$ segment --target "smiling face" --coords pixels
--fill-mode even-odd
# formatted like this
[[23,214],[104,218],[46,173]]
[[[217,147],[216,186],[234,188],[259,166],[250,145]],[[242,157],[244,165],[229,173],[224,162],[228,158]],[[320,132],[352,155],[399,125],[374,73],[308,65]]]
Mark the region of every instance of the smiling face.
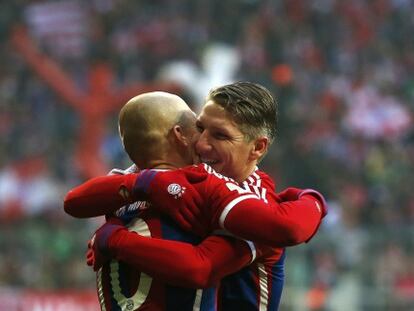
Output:
[[260,138],[256,140],[248,140],[237,124],[225,110],[222,106],[218,105],[210,99],[204,106],[197,120],[196,125],[199,132],[199,136],[195,146],[196,150],[202,162],[209,164],[214,170],[239,182],[244,181],[254,170],[260,156],[264,153],[266,148],[262,151],[258,149],[266,138]]
[[269,90],[258,84],[246,81],[240,81],[211,89],[207,97],[207,101],[198,117],[196,125],[199,132],[199,138],[195,145],[195,149],[202,161],[212,166],[217,172],[241,182],[252,174],[258,162],[266,153],[276,134],[277,120],[277,104]]

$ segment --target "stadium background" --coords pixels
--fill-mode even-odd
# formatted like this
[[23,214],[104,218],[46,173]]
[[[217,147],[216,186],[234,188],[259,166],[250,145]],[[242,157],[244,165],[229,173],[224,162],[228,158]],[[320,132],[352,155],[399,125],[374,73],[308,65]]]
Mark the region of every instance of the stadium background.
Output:
[[[276,178],[279,190],[291,185],[319,188],[329,201],[330,211],[318,235],[308,244],[288,249],[286,286],[283,294],[281,310],[414,310],[414,255],[413,251],[414,185],[413,105],[414,101],[414,2],[410,0],[319,0],[265,1],[249,0],[173,1],[151,0],[35,1],[22,0],[1,2],[0,18],[0,310],[95,310],[94,275],[84,264],[85,242],[101,220],[73,220],[62,212],[62,199],[66,191],[92,174],[103,173],[111,167],[126,167],[129,163],[122,150],[117,134],[117,112],[128,94],[164,87],[177,91],[197,110],[210,87],[237,80],[248,80],[264,84],[276,94],[280,109],[278,138],[260,167]],[[74,95],[68,85],[89,96],[69,105]],[[47,62],[57,64],[67,76],[67,80],[49,68]],[[43,60],[28,61],[33,47],[38,49]],[[114,100],[108,100],[108,92],[114,94]]]

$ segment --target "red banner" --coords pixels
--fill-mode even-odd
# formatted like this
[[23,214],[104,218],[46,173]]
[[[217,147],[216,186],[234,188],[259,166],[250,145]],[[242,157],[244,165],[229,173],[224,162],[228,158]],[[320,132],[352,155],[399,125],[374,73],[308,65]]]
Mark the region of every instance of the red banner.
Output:
[[100,309],[96,292],[92,290],[80,291],[71,290],[63,291],[42,291],[1,289],[0,292],[0,311],[80,311],[96,311]]

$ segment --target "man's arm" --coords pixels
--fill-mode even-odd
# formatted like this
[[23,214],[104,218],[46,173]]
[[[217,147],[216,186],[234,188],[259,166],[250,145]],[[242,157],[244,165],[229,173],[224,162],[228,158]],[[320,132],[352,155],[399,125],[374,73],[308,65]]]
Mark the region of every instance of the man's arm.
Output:
[[[185,227],[190,222],[194,211],[203,214],[211,220],[212,227],[209,229],[225,229],[235,235],[258,243],[276,247],[283,247],[295,245],[309,241],[318,229],[322,218],[326,215],[327,209],[325,200],[319,192],[311,189],[306,190],[291,188],[284,194],[284,199],[277,195],[262,196],[261,193],[273,192],[273,189],[256,187],[254,191],[250,189],[242,188],[236,183],[228,178],[216,173],[210,168],[205,169],[201,166],[193,166],[173,171],[159,173],[154,177],[145,179],[138,176],[134,186],[128,189],[132,196],[144,193],[157,209],[171,216],[177,223],[182,224],[177,215],[186,220]],[[180,188],[186,190],[178,196],[173,194],[169,191],[170,185],[175,185],[174,189]],[[207,174],[206,170],[213,171]]]
[[265,244],[277,247],[283,247],[296,245],[310,240],[319,228],[322,217],[322,211],[321,204],[313,195],[307,194],[293,201],[288,201],[280,203],[270,201],[267,205],[262,203],[259,199],[251,198],[241,201],[233,206],[231,202],[222,209],[217,220],[216,225],[240,237],[245,238]]
[[[226,275],[236,272],[250,263],[254,258],[255,250],[253,244],[230,237],[218,236],[209,236],[200,244],[195,246],[187,243],[141,236],[134,232],[128,231],[124,226],[116,226],[106,223],[96,233],[93,250],[95,258],[101,253],[106,253],[112,258],[126,263],[154,277],[175,285],[196,288],[204,288],[213,285]],[[100,267],[94,266],[95,270]]]
[[128,189],[132,188],[136,178],[135,174],[129,174],[125,175],[110,175],[93,178],[68,192],[64,199],[64,208],[65,212],[74,217],[81,218],[88,218],[111,214],[123,206],[133,202],[131,196],[124,194],[124,189]]
[[[326,211],[326,204],[322,196],[315,191],[311,193],[301,193],[300,189],[295,200],[283,202],[270,201],[266,203],[255,194],[240,188],[233,182],[197,171],[192,166],[189,170],[183,169],[165,172],[160,172],[145,170],[139,174],[132,174],[117,176],[107,176],[95,178],[69,192],[65,200],[64,208],[66,212],[75,217],[91,217],[105,214],[115,210],[138,199],[149,199],[161,211],[168,214],[180,225],[188,229],[188,223],[192,221],[191,215],[200,210],[201,205],[210,205],[208,215],[212,216],[213,229],[221,227],[240,237],[260,243],[277,247],[282,247],[294,245],[307,241],[315,234]],[[170,185],[178,185],[184,192],[175,193],[177,187],[171,190]],[[191,180],[186,179],[189,175]]]

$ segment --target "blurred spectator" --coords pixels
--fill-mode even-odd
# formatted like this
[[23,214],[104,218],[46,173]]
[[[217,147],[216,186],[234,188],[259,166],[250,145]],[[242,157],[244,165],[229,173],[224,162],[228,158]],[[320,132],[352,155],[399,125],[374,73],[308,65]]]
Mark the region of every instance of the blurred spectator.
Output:
[[52,209],[57,209],[61,203],[62,191],[56,183],[49,175],[45,161],[42,157],[35,157],[21,161],[3,169],[0,173],[0,219],[3,221],[12,221],[22,217],[28,217],[47,212]]

